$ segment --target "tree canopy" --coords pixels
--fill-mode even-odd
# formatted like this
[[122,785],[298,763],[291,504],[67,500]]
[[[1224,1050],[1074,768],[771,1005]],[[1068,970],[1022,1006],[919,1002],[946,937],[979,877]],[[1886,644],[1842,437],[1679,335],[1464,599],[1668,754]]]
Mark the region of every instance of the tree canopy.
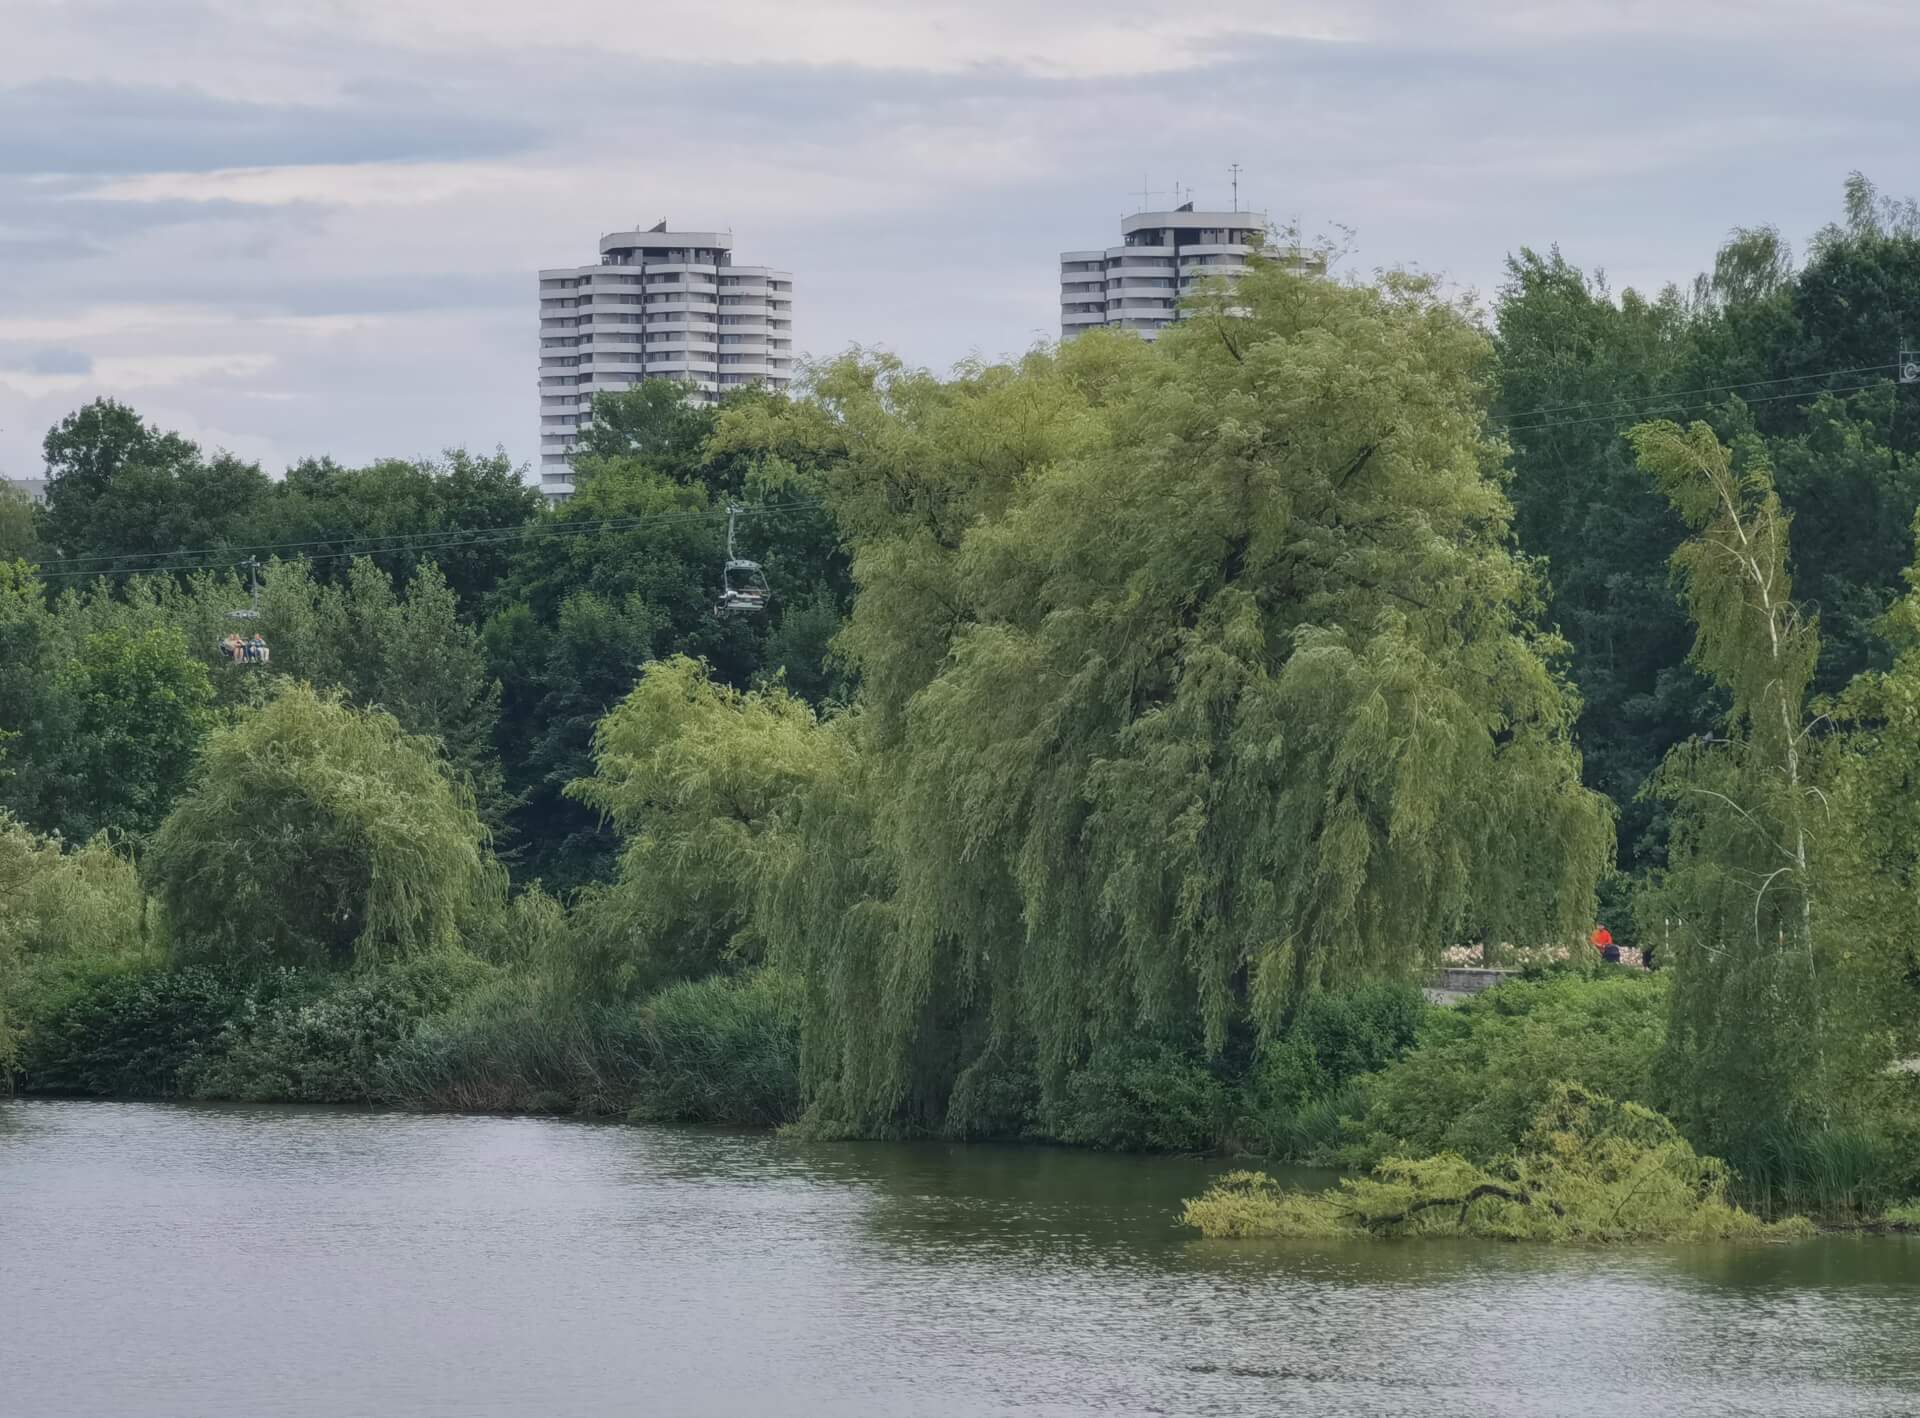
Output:
[[142,860],[142,872],[160,904],[179,956],[253,965],[268,962],[339,966],[453,945],[488,906],[501,885],[470,790],[446,765],[434,740],[405,733],[390,713],[354,708],[297,683],[281,686],[264,706],[211,736],[192,787],[153,836]]
[[[994,1048],[1033,1048],[1052,1079],[1107,1039],[1186,1029],[1210,1051],[1277,1025],[1308,990],[1416,968],[1437,939],[1565,934],[1583,923],[1612,838],[1605,801],[1582,789],[1567,732],[1576,703],[1529,619],[1538,602],[1533,570],[1510,551],[1496,452],[1476,404],[1486,345],[1467,319],[1416,279],[1349,288],[1262,267],[1221,307],[1147,345],[1105,335],[942,382],[885,361],[848,359],[821,372],[813,393],[849,452],[825,474],[826,493],[854,551],[855,610],[837,645],[860,678],[856,715],[784,732],[841,746],[802,754],[823,771],[784,789],[783,824],[761,846],[760,929],[809,982],[809,1064],[819,1115],[865,1127],[900,1112],[937,1117],[959,1075]],[[762,703],[718,706],[680,697],[656,706],[705,719],[726,708],[732,753],[749,758]],[[685,718],[647,743],[709,742]]]

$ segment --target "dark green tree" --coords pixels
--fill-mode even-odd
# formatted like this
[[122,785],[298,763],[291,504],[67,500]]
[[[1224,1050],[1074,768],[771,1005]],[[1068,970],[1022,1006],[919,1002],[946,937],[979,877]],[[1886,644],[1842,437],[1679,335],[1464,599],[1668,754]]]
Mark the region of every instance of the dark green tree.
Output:
[[1685,661],[1692,630],[1669,582],[1668,558],[1684,533],[1680,521],[1634,463],[1619,417],[1674,388],[1688,351],[1693,326],[1676,292],[1650,303],[1630,290],[1615,299],[1600,278],[1590,279],[1559,255],[1523,251],[1508,262],[1508,280],[1496,301],[1497,411],[1513,451],[1511,489],[1516,537],[1524,551],[1544,559],[1551,589],[1546,618],[1571,645],[1569,670],[1583,700],[1578,728],[1586,782],[1620,805],[1618,859],[1628,868],[1661,851],[1660,805],[1635,796],[1668,748],[1712,721],[1716,711],[1710,686]]
[[155,557],[221,546],[244,536],[269,492],[269,481],[260,468],[224,453],[205,460],[192,442],[142,422],[133,409],[103,398],[68,416],[48,434],[44,444],[48,482],[45,540],[61,559],[92,558],[83,564],[63,568],[105,573],[154,568]]
[[542,497],[502,453],[480,458],[456,448],[437,461],[384,460],[361,468],[342,468],[328,459],[306,460],[290,468],[257,520],[250,541],[283,546],[286,555],[313,557],[315,576],[324,581],[344,578],[355,555],[369,555],[402,589],[422,563],[435,565],[455,596],[463,618],[477,621],[521,546],[516,533],[534,526],[543,513]]
[[0,562],[17,561],[36,562],[43,554],[35,505],[26,493],[15,487],[0,484]]
[[577,481],[585,482],[609,460],[637,460],[677,482],[694,482],[705,459],[705,444],[714,429],[715,409],[690,399],[691,386],[674,380],[648,379],[626,391],[594,395],[590,421],[576,439],[575,469]]
[[54,689],[64,717],[58,745],[35,749],[35,756],[50,761],[54,800],[42,809],[47,819],[71,840],[83,840],[102,830],[139,837],[158,827],[187,781],[212,723],[213,690],[205,665],[189,652],[182,632],[168,628],[137,633],[111,632],[89,635],[59,673]]

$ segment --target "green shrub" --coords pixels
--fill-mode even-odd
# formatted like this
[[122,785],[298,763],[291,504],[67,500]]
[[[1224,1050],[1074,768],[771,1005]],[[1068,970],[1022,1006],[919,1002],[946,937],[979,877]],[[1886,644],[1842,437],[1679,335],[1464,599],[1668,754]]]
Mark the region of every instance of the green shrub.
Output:
[[192,1078],[191,1091],[194,1097],[287,1102],[372,1102],[384,1097],[383,1060],[409,1040],[422,1021],[447,1007],[488,974],[488,967],[470,956],[442,953],[347,977],[308,974],[298,985],[265,996],[250,990],[226,1023],[219,1046]]
[[226,1025],[244,1006],[245,990],[217,971],[198,967],[162,970],[108,961],[83,976],[70,979],[59,996],[43,1003],[46,1012],[30,1020],[18,1063],[24,1088],[36,1092],[128,1097],[175,1097],[190,1091],[196,1070],[220,1047]]
[[1343,1149],[1342,1161],[1367,1166],[1387,1156],[1421,1156],[1450,1151],[1480,1163],[1514,1148],[1558,1079],[1629,1102],[1654,1102],[1652,1067],[1663,1037],[1667,992],[1661,977],[1611,971],[1594,977],[1571,975],[1540,981],[1515,981],[1475,997],[1457,1008],[1431,1011],[1414,1049],[1366,1081],[1366,1108]]
[[1618,1102],[1565,1083],[1555,1083],[1516,1148],[1483,1166],[1449,1151],[1423,1158],[1391,1157],[1378,1162],[1369,1177],[1345,1179],[1331,1192],[1288,1191],[1259,1172],[1232,1173],[1186,1206],[1185,1221],[1211,1237],[1472,1236],[1522,1240],[1605,1242],[1644,1239],[1695,1241],[1801,1236],[1812,1230],[1802,1218],[1770,1226],[1729,1202],[1727,1168],[1717,1159],[1699,1156],[1666,1118],[1637,1105]]
[[1139,1042],[1097,1050],[1085,1066],[1069,1075],[1062,1096],[1042,1102],[1040,1126],[1044,1136],[1069,1144],[1128,1151],[1207,1151],[1220,1146],[1231,1111],[1229,1091],[1224,1083],[1196,1059],[1160,1042]]
[[958,1140],[1013,1140],[1030,1134],[1039,1111],[1040,1087],[1030,1051],[1016,1051],[997,1042],[983,1049],[959,1074],[948,1097],[942,1128],[943,1135]]
[[380,1071],[384,1096],[430,1108],[500,1111],[550,1111],[646,1120],[778,1124],[796,1117],[799,1101],[799,1006],[797,985],[773,971],[673,986],[639,1005],[599,1003],[531,976],[501,977],[461,998],[384,1057]]
[[1872,1217],[1903,1198],[1920,1192],[1920,1078],[1905,1072],[1875,1079],[1832,1101],[1830,1118],[1824,1126],[1799,1126],[1776,1122],[1751,1128],[1727,1159],[1736,1172],[1735,1191],[1747,1205],[1769,1212],[1804,1211],[1841,1223]]
[[629,1004],[604,1004],[555,987],[539,976],[504,975],[458,999],[451,1008],[428,1020],[382,1061],[381,1082],[385,1095],[414,1106],[443,1110],[560,1112],[617,1117],[632,1108],[649,1060],[639,1009]]
[[145,901],[133,864],[102,835],[75,850],[66,850],[58,838],[36,834],[0,810],[0,1093],[6,1090],[26,1032],[33,1021],[82,984],[90,974],[152,964],[145,925]]
[[1354,1082],[1400,1058],[1414,1043],[1430,1009],[1420,991],[1412,986],[1383,984],[1310,996],[1285,1035],[1266,1044],[1257,1057],[1246,1084],[1244,1110],[1239,1126],[1246,1147],[1273,1157],[1302,1159],[1319,1154],[1338,1139],[1341,1118],[1358,1114],[1363,1099]]
[[743,979],[721,977],[671,986],[648,1001],[641,1011],[642,1031],[650,1055],[631,1116],[638,1120],[781,1124],[798,1117],[800,1101],[799,1066],[800,991],[790,977],[765,969]]

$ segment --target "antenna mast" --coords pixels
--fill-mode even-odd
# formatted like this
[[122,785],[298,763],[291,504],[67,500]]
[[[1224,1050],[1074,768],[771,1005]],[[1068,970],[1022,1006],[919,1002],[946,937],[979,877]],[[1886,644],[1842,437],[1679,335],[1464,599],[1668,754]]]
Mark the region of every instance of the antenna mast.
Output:
[[1239,210],[1238,203],[1238,177],[1242,167],[1238,162],[1230,164],[1233,198],[1232,209],[1236,214]]

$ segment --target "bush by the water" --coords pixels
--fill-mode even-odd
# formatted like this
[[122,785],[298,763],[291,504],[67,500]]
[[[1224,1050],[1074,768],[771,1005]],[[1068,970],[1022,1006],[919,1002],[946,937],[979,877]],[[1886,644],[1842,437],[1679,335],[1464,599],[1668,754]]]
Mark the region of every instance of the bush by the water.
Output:
[[1455,1008],[1430,1010],[1413,1049],[1364,1082],[1364,1108],[1341,1150],[1344,1162],[1365,1167],[1388,1156],[1425,1156],[1448,1151],[1482,1164],[1513,1149],[1539,1112],[1555,1082],[1563,1080],[1623,1101],[1655,1103],[1652,1069],[1664,1032],[1667,992],[1662,977],[1617,971],[1594,976],[1569,973],[1538,980],[1519,980],[1477,996]]
[[434,955],[384,969],[342,975],[278,968],[245,978],[210,966],[161,967],[150,961],[104,960],[43,987],[32,1001],[19,1064],[21,1083],[33,1092],[128,1097],[188,1097],[255,1101],[362,1102],[383,1098],[383,1063],[427,1017],[446,1007],[490,969],[471,957]]
[[1037,1131],[1048,1138],[1072,1144],[1136,1151],[1203,1151],[1217,1147],[1231,1115],[1231,1096],[1225,1083],[1198,1059],[1159,1042],[1097,1050],[1084,1066],[1067,1076],[1063,1097],[1043,1106]]
[[723,1122],[772,1125],[791,1121],[799,1112],[800,995],[796,982],[777,971],[762,970],[744,978],[718,977],[671,986],[648,1001],[641,1009],[640,1036],[649,1051],[641,1076],[640,1095],[629,1113],[637,1120]]
[[390,1098],[383,1078],[387,1058],[408,1041],[424,1020],[448,1006],[492,971],[472,956],[445,952],[339,978],[281,972],[287,983],[277,990],[250,989],[193,1071],[190,1091],[195,1097],[278,1102],[369,1102]]
[[36,999],[62,994],[72,981],[98,969],[133,960],[147,953],[146,901],[131,861],[101,836],[71,851],[57,838],[33,832],[0,810],[0,1093],[4,1090],[29,1020],[37,1011]]
[[1433,1012],[1418,988],[1408,985],[1382,984],[1311,996],[1300,1009],[1290,1030],[1262,1048],[1245,1086],[1241,1138],[1248,1150],[1279,1159],[1307,1159],[1337,1140],[1341,1119],[1358,1111],[1365,1101],[1356,1081],[1391,1064],[1413,1046],[1428,1015]]
[[427,1024],[386,1062],[384,1077],[391,1095],[430,1108],[558,1112],[657,1119],[778,1123],[793,1118],[799,1099],[798,1005],[792,981],[766,970],[742,979],[718,978],[678,985],[638,1004],[585,999],[538,976],[506,976],[471,993]]
[[110,962],[88,974],[70,979],[58,994],[40,1003],[46,1013],[29,1018],[18,1064],[25,1087],[37,1092],[105,1096],[166,1098],[191,1094],[197,1073],[231,1022],[250,1006],[248,987],[207,966],[176,969],[130,968]]
[[1285,1190],[1262,1172],[1233,1172],[1185,1207],[1185,1221],[1211,1238],[1249,1237],[1470,1236],[1502,1239],[1601,1242],[1640,1240],[1696,1241],[1801,1236],[1812,1230],[1803,1219],[1770,1224],[1730,1203],[1725,1164],[1696,1153],[1669,1121],[1647,1109],[1555,1082],[1516,1149],[1482,1165],[1452,1153],[1383,1159],[1365,1178],[1347,1178],[1329,1192]]
[[1920,1076],[1903,1072],[1870,1080],[1832,1101],[1830,1115],[1823,1125],[1794,1125],[1777,1121],[1749,1130],[1726,1158],[1737,1175],[1736,1191],[1746,1203],[1771,1213],[1799,1210],[1842,1224],[1873,1217],[1903,1198],[1920,1194]]

